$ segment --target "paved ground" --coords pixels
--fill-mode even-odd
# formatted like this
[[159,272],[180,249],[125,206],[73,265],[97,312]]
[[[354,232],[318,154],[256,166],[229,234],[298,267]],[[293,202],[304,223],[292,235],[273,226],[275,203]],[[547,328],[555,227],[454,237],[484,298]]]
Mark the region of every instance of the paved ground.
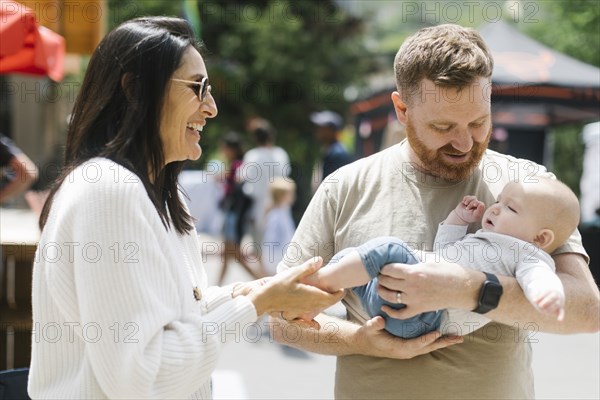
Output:
[[[294,351],[284,350],[282,346],[263,340],[256,343],[241,343],[229,346],[224,351],[215,376],[215,399],[333,399],[333,379],[335,368],[335,358]],[[536,382],[536,399],[600,399],[599,334],[564,336],[539,334],[539,343],[535,344],[533,364]],[[299,381],[292,376],[302,377]]]
[[[246,331],[245,340],[229,345],[225,348],[214,376],[215,399],[333,399],[333,379],[335,368],[335,358],[302,352],[285,347],[273,342],[267,335],[260,336],[259,331]],[[600,334],[587,334],[566,336],[542,334],[538,333],[531,338],[534,351],[533,365],[536,381],[536,398],[541,399],[600,399]],[[220,267],[218,256],[208,258],[207,269],[210,281],[215,282]],[[249,276],[239,266],[231,266],[226,281],[250,280]],[[303,377],[298,381],[297,376]]]

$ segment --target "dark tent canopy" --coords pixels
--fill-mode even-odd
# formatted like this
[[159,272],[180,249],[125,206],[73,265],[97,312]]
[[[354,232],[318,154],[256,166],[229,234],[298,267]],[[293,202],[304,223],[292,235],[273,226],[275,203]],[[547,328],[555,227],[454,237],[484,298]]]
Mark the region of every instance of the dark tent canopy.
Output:
[[492,52],[495,64],[492,78],[493,86],[492,97],[495,126],[523,128],[530,127],[544,127],[567,123],[592,121],[600,119],[600,69],[567,56],[551,49],[521,33],[506,23],[501,21],[485,25],[479,30]]

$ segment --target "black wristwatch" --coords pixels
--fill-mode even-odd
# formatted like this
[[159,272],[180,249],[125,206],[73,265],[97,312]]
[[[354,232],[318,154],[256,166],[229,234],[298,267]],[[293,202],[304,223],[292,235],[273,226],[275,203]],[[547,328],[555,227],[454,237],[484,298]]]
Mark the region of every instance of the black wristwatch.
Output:
[[486,279],[483,284],[480,293],[478,301],[478,307],[472,311],[480,314],[484,314],[494,309],[498,306],[500,299],[503,293],[503,289],[498,279],[495,275],[490,273],[484,272]]

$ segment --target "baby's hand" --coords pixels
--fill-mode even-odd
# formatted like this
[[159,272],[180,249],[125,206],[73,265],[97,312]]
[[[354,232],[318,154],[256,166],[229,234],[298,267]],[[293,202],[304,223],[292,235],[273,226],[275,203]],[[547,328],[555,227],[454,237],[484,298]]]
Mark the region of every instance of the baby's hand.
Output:
[[477,200],[476,196],[468,195],[463,198],[463,199],[457,206],[454,211],[459,219],[468,224],[478,221],[482,218],[485,208],[484,202]]
[[556,291],[546,291],[538,294],[534,299],[534,305],[543,313],[551,316],[555,316],[558,321],[562,321],[564,318],[564,309],[565,299],[563,293]]

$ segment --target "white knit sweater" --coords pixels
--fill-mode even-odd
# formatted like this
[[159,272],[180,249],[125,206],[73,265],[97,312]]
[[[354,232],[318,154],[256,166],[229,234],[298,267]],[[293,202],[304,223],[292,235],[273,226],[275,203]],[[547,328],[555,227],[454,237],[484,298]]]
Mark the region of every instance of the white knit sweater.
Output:
[[[207,279],[202,264],[200,247],[195,234],[180,236],[172,229],[165,229],[142,184],[132,172],[109,160],[96,157],[75,169],[65,181],[56,196],[36,254],[33,276],[33,321],[32,356],[28,391],[32,398],[211,398],[210,378],[224,342],[239,340],[246,326],[256,321],[257,315],[253,304],[244,295],[231,300],[228,290],[207,287]],[[194,284],[201,288],[202,301],[195,301],[192,288]]]

